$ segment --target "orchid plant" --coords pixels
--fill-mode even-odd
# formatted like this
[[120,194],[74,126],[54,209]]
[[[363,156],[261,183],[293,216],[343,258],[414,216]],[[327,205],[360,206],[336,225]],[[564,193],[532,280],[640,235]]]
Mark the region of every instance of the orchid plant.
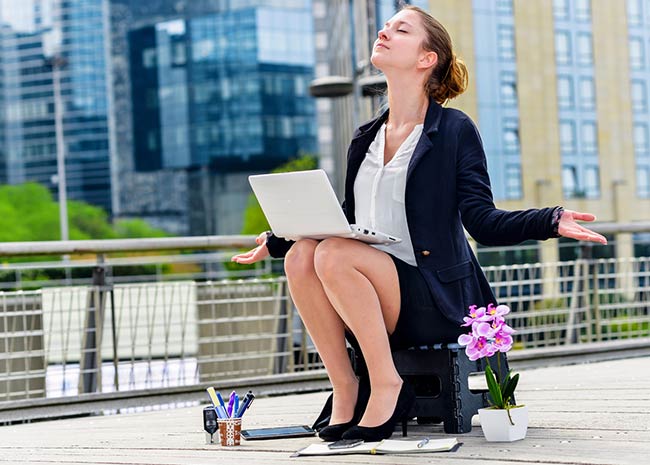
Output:
[[487,365],[485,369],[485,375],[489,391],[490,403],[494,408],[507,410],[510,421],[514,426],[509,409],[515,406],[513,402],[513,397],[519,378],[518,374],[512,375],[510,371],[502,378],[501,373],[501,359],[497,354],[497,363],[498,381],[489,363],[489,357],[499,353],[504,353],[511,349],[513,342],[512,335],[515,331],[505,323],[505,315],[511,311],[507,305],[498,305],[490,304],[486,307],[469,306],[469,316],[465,317],[463,327],[471,327],[471,333],[459,335],[458,342],[461,346],[465,346],[465,350],[469,360],[474,361],[480,358],[486,358]]

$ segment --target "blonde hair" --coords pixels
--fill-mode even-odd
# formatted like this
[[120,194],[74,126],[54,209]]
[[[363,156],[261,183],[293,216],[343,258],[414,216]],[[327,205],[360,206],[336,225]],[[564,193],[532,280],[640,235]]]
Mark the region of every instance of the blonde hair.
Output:
[[409,10],[417,12],[420,16],[428,38],[422,44],[423,49],[435,52],[438,57],[438,61],[425,84],[426,93],[438,103],[443,104],[463,93],[468,88],[468,71],[462,59],[456,56],[452,49],[452,41],[447,31],[441,23],[428,13],[417,6],[405,5],[401,10]]

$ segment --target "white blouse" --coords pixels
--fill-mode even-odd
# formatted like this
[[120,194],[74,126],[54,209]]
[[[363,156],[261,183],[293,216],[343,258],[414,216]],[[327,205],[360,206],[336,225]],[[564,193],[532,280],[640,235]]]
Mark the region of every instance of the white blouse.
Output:
[[355,220],[357,225],[367,225],[371,228],[401,239],[401,243],[390,245],[371,244],[376,248],[386,252],[413,266],[417,266],[414,252],[408,228],[405,206],[405,195],[406,179],[409,163],[423,130],[423,124],[416,125],[410,135],[406,138],[390,161],[384,166],[384,154],[386,125],[383,124],[369,148],[365,158],[361,165],[354,184],[355,214]]

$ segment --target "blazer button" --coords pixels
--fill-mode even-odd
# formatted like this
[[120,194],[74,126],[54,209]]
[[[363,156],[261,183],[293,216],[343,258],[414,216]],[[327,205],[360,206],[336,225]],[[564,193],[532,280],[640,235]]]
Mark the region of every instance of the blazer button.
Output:
[[426,250],[423,250],[421,253],[421,255],[425,256],[429,256],[430,255],[430,251]]

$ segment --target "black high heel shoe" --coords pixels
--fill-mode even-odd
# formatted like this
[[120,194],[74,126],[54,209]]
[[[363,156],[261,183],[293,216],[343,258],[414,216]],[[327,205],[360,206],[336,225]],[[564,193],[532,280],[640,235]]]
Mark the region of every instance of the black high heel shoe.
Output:
[[330,425],[323,428],[319,431],[318,436],[325,441],[329,442],[341,440],[343,433],[358,423],[363,415],[370,396],[370,387],[369,382],[364,379],[360,379],[358,390],[358,398],[354,410],[353,417],[349,422]]
[[403,436],[407,436],[407,423],[409,413],[415,401],[416,396],[414,391],[410,385],[404,380],[392,416],[384,423],[375,427],[353,426],[342,435],[342,439],[362,439],[366,442],[374,442],[389,438],[393,433],[397,422],[401,419],[402,425],[402,432]]

